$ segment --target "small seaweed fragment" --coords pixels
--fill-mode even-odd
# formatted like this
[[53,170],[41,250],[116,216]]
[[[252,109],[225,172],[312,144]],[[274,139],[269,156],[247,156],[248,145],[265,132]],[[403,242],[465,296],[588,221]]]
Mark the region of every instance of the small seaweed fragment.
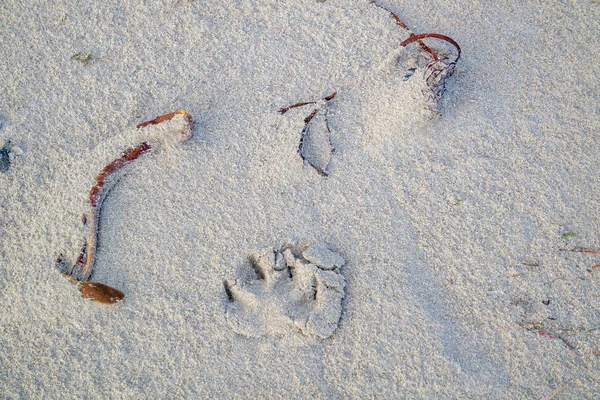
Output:
[[294,104],[287,107],[281,108],[278,112],[282,115],[289,111],[291,109],[295,108],[300,107],[311,104],[316,104],[315,100],[311,102],[303,102]]
[[562,238],[567,239],[574,237],[578,236],[577,235],[575,232],[571,231],[567,232],[562,234]]
[[[327,171],[331,159],[331,155],[336,151],[331,139],[331,131],[329,126],[327,108],[327,103],[332,100],[336,96],[337,92],[333,92],[332,94],[323,98],[325,102],[325,106],[321,108],[315,108],[304,120],[305,125],[301,133],[298,149],[298,153],[303,161],[307,163],[319,173],[323,177],[330,175]],[[328,154],[324,156],[321,151],[312,151],[306,148],[318,147],[316,133],[317,128],[325,128],[325,138],[328,148]],[[284,114],[291,109],[317,103],[315,100],[310,102],[305,102],[297,103],[279,110],[279,114]]]
[[0,148],[0,172],[5,172],[9,169],[10,165],[10,148],[11,142],[7,141],[4,146]]
[[84,53],[86,52],[78,52],[71,57],[71,60],[77,61],[82,63],[85,64],[89,63],[92,59],[92,53],[90,52]]
[[560,335],[555,333],[553,334],[544,329],[544,325],[541,323],[536,323],[522,322],[518,325],[529,331],[543,337],[554,340],[560,340],[565,346],[568,349],[573,353],[577,352],[576,351],[575,347]]
[[584,253],[600,255],[600,251],[596,250],[593,250],[580,247],[576,247],[572,249],[558,249],[561,251],[580,252]]

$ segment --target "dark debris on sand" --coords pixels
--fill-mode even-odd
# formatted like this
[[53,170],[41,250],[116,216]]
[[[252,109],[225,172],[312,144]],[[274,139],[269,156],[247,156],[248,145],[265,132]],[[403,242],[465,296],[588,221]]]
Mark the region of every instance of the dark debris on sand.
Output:
[[0,172],[5,172],[9,169],[10,165],[10,160],[9,156],[10,150],[10,141],[7,141],[4,146],[0,148]]

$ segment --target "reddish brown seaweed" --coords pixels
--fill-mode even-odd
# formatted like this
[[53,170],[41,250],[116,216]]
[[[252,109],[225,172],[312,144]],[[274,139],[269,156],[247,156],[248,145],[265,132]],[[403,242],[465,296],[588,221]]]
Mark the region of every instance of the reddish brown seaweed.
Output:
[[[430,38],[435,38],[446,41],[452,44],[457,50],[458,54],[454,62],[458,61],[461,55],[461,49],[457,42],[451,38],[447,36],[435,33],[426,33],[424,34],[412,35],[407,39],[400,44],[401,47],[405,47],[407,45],[416,41],[420,41],[421,39]],[[436,55],[435,59],[437,60],[438,58]]]
[[448,78],[453,75],[455,66],[461,55],[461,49],[457,42],[447,36],[435,33],[424,33],[426,34],[413,35],[401,43],[400,46],[404,47],[414,42],[418,42],[422,39],[433,38],[445,41],[453,45],[457,51],[457,55],[452,60],[447,56],[441,58],[437,57],[426,65],[424,72],[424,79],[429,90],[424,90],[424,94],[427,96],[427,100],[433,102],[432,106],[426,107],[431,111],[440,114],[437,110],[437,105],[446,89],[446,83]]
[[[57,260],[57,266],[62,270],[64,275],[70,282],[78,285],[83,298],[88,298],[104,304],[111,304],[123,299],[125,295],[120,291],[102,283],[87,281],[91,274],[96,252],[98,227],[101,207],[104,200],[114,185],[118,180],[118,176],[125,166],[151,150],[152,146],[147,142],[142,142],[136,146],[129,148],[122,153],[120,157],[108,164],[95,178],[95,184],[90,191],[89,198],[90,212],[82,217],[82,221],[89,229],[87,240],[85,240],[79,256],[76,262],[68,272],[64,272],[64,260],[61,255]],[[179,141],[188,139],[191,135],[193,124],[191,116],[184,109],[172,113],[160,116],[152,120],[136,125],[140,128],[170,120],[177,115],[183,115],[185,124],[181,132],[182,137]]]
[[102,193],[102,189],[105,184],[107,178],[119,170],[126,164],[138,158],[143,154],[149,151],[151,147],[148,143],[144,142],[135,147],[126,149],[120,157],[114,160],[104,168],[95,180],[96,184],[91,188],[89,202],[92,207],[96,207],[98,202],[98,196]]
[[[395,21],[397,25],[409,32],[409,37],[418,36],[411,32],[407,25],[401,21],[397,14],[386,8],[378,4],[374,0],[370,0],[371,3],[377,7],[389,13]],[[438,58],[437,54],[430,48],[421,41],[420,38],[414,39],[419,42],[420,47],[434,58],[436,61]]]

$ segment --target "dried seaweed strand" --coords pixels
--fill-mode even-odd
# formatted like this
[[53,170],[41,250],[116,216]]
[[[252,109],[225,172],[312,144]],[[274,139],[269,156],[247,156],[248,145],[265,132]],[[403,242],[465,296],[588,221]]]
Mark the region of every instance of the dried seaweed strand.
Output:
[[[600,251],[596,250],[593,250],[580,247],[576,247],[572,249],[558,249],[561,251],[578,252],[585,253],[589,254],[600,255]],[[596,269],[600,268],[600,264],[596,264],[591,266],[592,269]]]
[[284,114],[291,109],[295,108],[300,107],[311,104],[316,104],[316,102],[312,101],[314,102],[307,102],[297,103],[287,107],[283,108],[281,108],[278,112],[283,115]]
[[310,162],[304,154],[304,139],[308,136],[309,130],[309,125],[311,120],[315,117],[319,110],[320,109],[315,109],[309,116],[305,118],[304,123],[305,121],[305,126],[302,131],[299,143],[298,149],[298,153],[302,159],[302,160],[306,162],[318,172],[322,176],[326,177],[329,175],[326,171],[326,167],[322,168],[319,166]]
[[[385,7],[378,4],[373,0],[370,0],[370,3],[383,10],[389,13],[395,21],[397,25],[409,32],[409,37],[417,36],[412,32],[411,32],[407,25],[402,22],[398,16],[398,15],[393,12]],[[432,56],[434,60],[438,60],[438,57],[436,53],[419,39],[416,39],[422,49]]]
[[559,340],[563,342],[563,343],[571,352],[575,352],[575,348],[566,340],[562,337],[558,335],[554,335],[542,329],[544,324],[538,323],[527,323],[521,322],[523,323],[519,323],[520,326],[525,328],[529,331],[546,338]]
[[580,252],[591,254],[595,254],[600,255],[600,251],[588,249],[580,247],[576,247],[572,249],[558,249],[561,251]]
[[182,115],[186,124],[184,128],[181,133],[184,134],[189,134],[188,131],[193,129],[193,120],[191,115],[184,110],[179,110],[174,112],[160,116],[159,116],[152,120],[141,123],[136,126],[138,129],[150,125],[155,125],[170,120],[178,115]]
[[111,188],[109,188],[102,190],[107,182],[117,172],[127,164],[137,159],[142,155],[151,150],[152,146],[145,142],[143,142],[135,147],[129,148],[122,153],[121,157],[117,158],[107,165],[95,179],[96,183],[91,189],[90,192],[89,202],[93,209],[99,207]]
[[427,33],[423,34],[413,35],[404,41],[399,45],[404,48],[405,46],[416,41],[420,41],[421,39],[430,38],[435,38],[446,41],[453,45],[457,50],[458,54],[454,62],[457,62],[461,55],[461,49],[457,42],[451,38],[447,36],[441,34],[433,33]]
[[[98,302],[106,304],[114,303],[124,298],[124,294],[120,291],[102,283],[87,281],[91,274],[95,259],[97,245],[99,220],[102,203],[110,191],[118,181],[122,171],[125,166],[152,150],[154,146],[146,142],[142,142],[136,146],[127,149],[121,155],[106,166],[95,178],[95,185],[91,188],[89,198],[90,211],[82,219],[83,224],[87,226],[89,230],[87,238],[84,242],[78,259],[68,272],[62,273],[70,282],[78,285],[83,298],[89,298]],[[181,132],[182,137],[176,138],[180,141],[187,140],[191,135],[193,124],[191,116],[185,110],[180,110],[137,125],[137,129],[153,124],[157,124],[170,120],[177,115],[183,115],[185,124]],[[57,260],[57,267],[64,272],[64,261],[62,254]]]
[[[328,177],[329,175],[326,171],[329,165],[329,161],[324,168],[310,162],[304,154],[304,142],[309,133],[309,125],[312,120],[320,110],[318,108],[313,110],[309,116],[304,119],[305,125],[301,133],[298,149],[298,153],[302,159],[318,172],[321,176]],[[325,111],[324,120],[325,118],[325,124],[328,134],[328,141],[330,148],[330,154],[335,153],[335,148],[333,145],[331,138],[331,132],[328,121],[327,111]],[[293,108],[311,104],[316,104],[317,102],[313,101],[311,102],[307,102],[297,103],[279,110],[279,113],[283,115],[288,111]],[[328,102],[332,100],[337,95],[337,91],[335,91],[322,99]]]
[[568,380],[567,382],[566,382],[555,390],[552,394],[544,399],[545,400],[551,400],[554,398],[568,386],[569,382]]

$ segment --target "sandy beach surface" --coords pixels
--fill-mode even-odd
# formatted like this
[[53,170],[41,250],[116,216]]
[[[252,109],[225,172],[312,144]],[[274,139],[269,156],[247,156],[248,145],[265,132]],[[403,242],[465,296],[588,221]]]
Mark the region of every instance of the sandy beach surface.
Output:
[[[417,43],[399,47],[409,36],[385,10],[365,0],[229,1],[30,1],[3,0],[0,4],[0,279],[0,398],[249,398],[600,399],[600,254],[570,250],[600,250],[600,3],[594,0],[544,1],[454,1],[408,2],[381,0],[378,4],[394,12],[415,34],[436,32],[454,38],[463,52],[438,104],[427,102],[426,53]],[[54,266],[59,254],[75,263],[87,230],[81,224],[96,175],[123,151],[152,135],[177,131],[179,119],[137,130],[135,125],[183,108],[195,119],[194,137],[182,143],[164,145],[132,162],[102,205],[97,255],[91,279],[124,291],[126,300],[110,306],[84,299]],[[455,56],[456,48],[431,37],[423,42],[441,55]],[[316,101],[280,114],[282,106]]]

